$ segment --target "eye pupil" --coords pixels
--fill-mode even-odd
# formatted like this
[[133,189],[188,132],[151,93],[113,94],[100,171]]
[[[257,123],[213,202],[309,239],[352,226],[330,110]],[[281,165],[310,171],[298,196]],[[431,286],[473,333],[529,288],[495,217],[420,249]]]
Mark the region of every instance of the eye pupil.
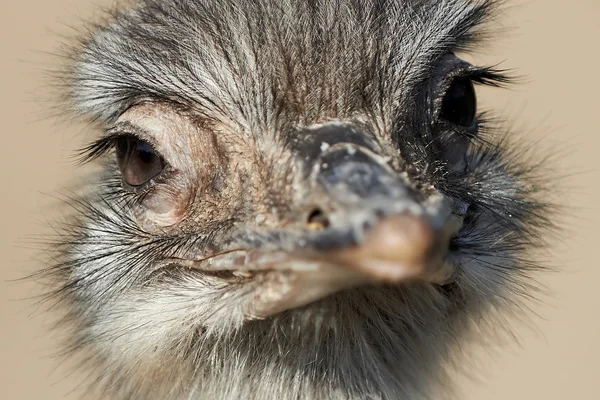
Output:
[[116,148],[117,161],[122,177],[124,183],[130,186],[140,186],[146,183],[159,174],[164,169],[164,163],[161,157],[158,155],[150,144],[134,137],[126,137],[117,141]]
[[453,81],[447,90],[444,96],[441,107],[440,118],[457,125],[465,127],[471,127],[475,121],[477,106],[475,90],[472,82],[469,78],[459,77]]
[[147,143],[139,142],[136,147],[136,149],[139,159],[144,163],[148,164],[153,162],[156,155],[155,154],[153,149]]

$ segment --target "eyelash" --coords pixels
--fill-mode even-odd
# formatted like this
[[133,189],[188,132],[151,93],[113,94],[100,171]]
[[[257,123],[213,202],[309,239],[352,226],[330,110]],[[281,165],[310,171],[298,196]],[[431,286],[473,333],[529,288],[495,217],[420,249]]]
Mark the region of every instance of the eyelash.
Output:
[[487,67],[473,67],[465,71],[465,73],[459,73],[458,76],[463,76],[470,79],[475,83],[487,86],[502,88],[514,83],[519,77],[512,75],[511,70],[505,69],[498,69],[492,66]]
[[[443,123],[442,121],[437,121],[437,117],[440,111],[441,100],[446,92],[449,88],[454,79],[461,78],[466,78],[471,80],[474,84],[479,85],[497,88],[504,88],[514,83],[520,78],[512,74],[510,69],[498,69],[492,66],[477,67],[468,65],[470,66],[446,74],[444,77],[439,77],[442,81],[437,90],[437,95],[434,94],[432,114],[434,124]],[[488,121],[487,112],[478,112],[475,118],[478,126],[478,130],[482,129],[484,124]],[[467,134],[472,140],[473,135]]]
[[93,161],[101,157],[112,150],[115,146],[118,140],[129,134],[113,133],[96,140],[77,151],[76,156],[79,165],[85,164]]
[[[144,142],[148,142],[147,140],[135,134],[128,132],[113,132],[115,133],[110,133],[96,140],[77,151],[76,156],[79,165],[91,162],[101,157],[114,149],[118,141],[130,138]],[[154,145],[150,143],[154,151],[159,156],[163,157],[156,149]]]

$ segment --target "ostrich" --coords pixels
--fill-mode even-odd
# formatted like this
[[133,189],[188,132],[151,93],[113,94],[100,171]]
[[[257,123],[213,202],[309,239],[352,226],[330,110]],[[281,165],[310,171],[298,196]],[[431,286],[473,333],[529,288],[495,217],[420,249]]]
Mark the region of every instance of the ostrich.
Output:
[[79,354],[91,376],[91,388],[104,399],[403,399],[440,398],[439,388],[448,393],[448,372],[474,332],[485,333],[484,324],[497,329],[507,312],[515,311],[536,286],[526,251],[538,242],[548,223],[539,170],[522,148],[496,133],[477,105],[474,84],[500,86],[511,80],[499,68],[473,65],[458,57],[485,38],[485,24],[494,16],[499,2],[487,0],[142,0],[112,13],[110,18],[87,35],[72,51],[72,67],[61,76],[71,111],[93,122],[100,132],[82,151],[83,160],[98,163],[102,172],[89,178],[89,189],[71,198],[70,216],[60,232],[47,273],[54,285],[51,294],[66,312],[59,325],[69,327],[68,350]]

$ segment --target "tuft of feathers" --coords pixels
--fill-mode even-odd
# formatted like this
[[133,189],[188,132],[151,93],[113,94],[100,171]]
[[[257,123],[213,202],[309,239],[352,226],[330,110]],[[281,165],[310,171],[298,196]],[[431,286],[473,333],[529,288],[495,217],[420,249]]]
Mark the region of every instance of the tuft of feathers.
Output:
[[[59,325],[69,330],[68,352],[84,355],[82,365],[90,370],[92,392],[104,399],[370,399],[374,400],[441,398],[436,389],[447,388],[446,367],[454,362],[454,354],[483,323],[502,330],[505,313],[520,312],[519,303],[536,291],[532,273],[540,267],[527,259],[527,249],[542,242],[541,234],[550,227],[545,212],[543,172],[528,152],[489,127],[470,139],[469,168],[452,172],[417,132],[433,130],[423,112],[428,86],[445,54],[472,49],[485,34],[484,23],[492,18],[498,1],[434,0],[140,0],[134,7],[115,11],[109,21],[95,29],[72,52],[72,68],[62,76],[71,110],[109,128],[129,107],[145,102],[167,104],[197,119],[232,128],[252,142],[285,143],[293,128],[334,120],[358,120],[372,124],[380,141],[391,145],[404,161],[401,169],[422,187],[431,186],[472,206],[464,227],[451,245],[462,272],[451,285],[439,286],[414,283],[400,286],[367,286],[344,291],[305,307],[259,321],[245,321],[235,308],[253,286],[229,286],[217,277],[196,275],[176,269],[158,272],[154,266],[165,257],[216,247],[230,239],[233,228],[247,221],[256,199],[215,198],[204,204],[207,214],[229,209],[230,214],[210,219],[195,231],[185,230],[151,233],[138,226],[132,212],[140,197],[123,191],[116,164],[102,157],[112,149],[107,135],[83,151],[84,160],[100,158],[104,173],[92,179],[86,193],[69,198],[71,220],[62,224],[54,247],[55,263],[43,272],[53,287],[48,299],[67,310]],[[494,68],[472,67],[468,76],[482,84],[502,85],[510,80]],[[271,203],[283,208],[287,187]],[[271,158],[261,165],[282,166],[287,160]],[[247,188],[240,184],[227,193],[246,193]],[[253,236],[254,243],[266,243],[271,239]],[[275,175],[269,182],[286,181]]]

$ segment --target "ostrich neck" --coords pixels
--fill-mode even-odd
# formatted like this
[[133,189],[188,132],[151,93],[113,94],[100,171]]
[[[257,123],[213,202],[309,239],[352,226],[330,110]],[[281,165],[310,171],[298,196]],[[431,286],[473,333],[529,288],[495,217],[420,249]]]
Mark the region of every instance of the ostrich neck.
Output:
[[209,334],[200,330],[177,348],[186,348],[185,352],[162,366],[159,373],[137,373],[130,385],[122,390],[122,398],[227,399],[416,399],[431,388],[443,371],[441,363],[448,355],[448,321],[443,317],[444,301],[429,293],[428,300],[422,295],[428,290],[414,291],[423,297],[412,298],[409,304],[405,299],[410,293],[396,289],[374,288],[343,293],[305,308],[285,313],[271,319],[250,322],[234,331],[223,334]]

